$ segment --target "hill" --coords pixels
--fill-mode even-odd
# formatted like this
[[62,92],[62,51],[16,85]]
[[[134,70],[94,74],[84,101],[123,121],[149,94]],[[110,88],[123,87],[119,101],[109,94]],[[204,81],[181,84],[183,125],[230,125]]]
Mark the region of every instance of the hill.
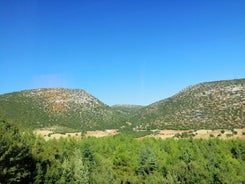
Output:
[[132,105],[118,104],[119,105],[115,105],[111,106],[111,108],[121,113],[122,114],[127,116],[132,115],[138,111],[145,106],[137,105]]
[[69,132],[94,130],[117,129],[121,131],[164,129],[180,129],[184,130],[193,129],[222,129],[245,128],[245,79],[238,79],[236,80],[231,80],[202,83],[188,87],[175,95],[169,98],[159,101],[148,106],[124,105],[117,105],[110,107],[83,90],[74,89],[52,88],[29,90],[16,92],[0,95],[0,118],[23,127],[34,129],[41,128],[56,128],[55,132]]
[[105,129],[118,127],[122,119],[119,112],[113,111],[111,108],[100,101],[83,90],[75,90],[59,88],[52,89],[42,89],[28,90],[1,95],[0,96],[0,117],[10,122],[18,122],[22,127],[36,128],[51,127],[56,126],[69,128],[69,131],[76,130],[84,130]]
[[235,80],[231,80],[202,83],[188,87],[172,97],[159,101],[141,109],[131,118],[130,122],[134,124],[136,130],[155,129],[198,129],[237,128],[245,127],[245,79],[239,79]]

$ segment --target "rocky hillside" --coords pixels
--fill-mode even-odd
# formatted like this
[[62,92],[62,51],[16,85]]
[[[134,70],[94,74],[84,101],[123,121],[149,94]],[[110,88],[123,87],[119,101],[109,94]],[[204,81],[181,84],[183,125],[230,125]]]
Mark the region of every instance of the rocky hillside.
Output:
[[202,83],[188,87],[172,97],[157,102],[145,107],[132,105],[118,105],[110,107],[106,105],[94,97],[82,90],[75,90],[56,88],[58,89],[43,89],[29,90],[0,95],[0,118],[10,122],[17,123],[23,127],[36,128],[60,127],[67,128],[65,132],[77,131],[98,130],[111,129],[132,130],[173,129],[211,129],[222,128],[226,129],[241,128],[245,128],[245,79]]
[[121,121],[121,117],[119,112],[114,111],[108,106],[103,103],[94,97],[90,95],[83,90],[75,90],[63,89],[59,88],[57,89],[43,89],[29,90],[0,95],[0,114],[1,118],[10,121],[17,122],[25,127],[36,128],[59,126],[65,127],[78,130],[104,129],[109,128],[113,128],[119,126],[119,122]]
[[143,108],[132,117],[130,121],[131,122],[136,125],[135,130],[150,129],[204,129],[227,128],[234,128],[245,127],[245,79],[240,79],[238,80],[232,80],[202,83],[188,87],[172,97],[155,103]]

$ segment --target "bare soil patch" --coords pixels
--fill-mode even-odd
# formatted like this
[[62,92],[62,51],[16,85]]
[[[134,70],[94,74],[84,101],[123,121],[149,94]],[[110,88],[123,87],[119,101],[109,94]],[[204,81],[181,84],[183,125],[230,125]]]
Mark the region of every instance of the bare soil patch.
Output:
[[238,138],[241,139],[245,139],[245,128],[242,129],[238,129],[230,130],[225,129],[209,130],[164,130],[154,131],[158,133],[156,133],[146,136],[147,137],[154,137],[164,139],[173,138],[178,136],[176,135],[183,135],[183,133],[187,133],[187,135],[189,134],[190,136],[193,135],[193,138],[199,139],[198,138],[202,139],[206,139],[216,137],[222,139],[234,139]]
[[[82,133],[81,132],[67,133],[62,134],[60,133],[53,133],[55,132],[51,129],[37,129],[33,131],[35,134],[43,136],[45,140],[53,139],[53,138],[57,139],[62,138],[75,137],[79,138],[82,137]],[[87,137],[91,136],[100,138],[98,137],[112,136],[118,134],[118,131],[115,129],[111,129],[113,130],[98,131],[100,130],[94,131],[87,131],[84,135]]]

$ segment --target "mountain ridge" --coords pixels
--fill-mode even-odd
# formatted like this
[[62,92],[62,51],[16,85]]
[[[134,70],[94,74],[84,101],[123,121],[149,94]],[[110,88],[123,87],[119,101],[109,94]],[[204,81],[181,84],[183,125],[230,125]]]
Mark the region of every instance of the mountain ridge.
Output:
[[81,89],[53,88],[43,88],[28,90],[23,90],[16,92],[8,93],[0,95],[0,117],[13,122],[18,121],[23,127],[40,128],[56,126],[60,126],[83,131],[89,130],[116,129],[141,130],[164,129],[194,129],[207,128],[211,129],[216,128],[236,128],[245,127],[245,79],[234,79],[232,80],[225,80],[209,82],[204,82],[189,86],[185,88],[178,93],[168,98],[158,101],[146,106],[132,105],[119,105],[109,106],[99,100],[85,91]]
[[[235,79],[233,80],[226,80],[210,82],[205,82],[190,86],[182,90],[178,93],[166,99],[156,102],[145,107],[131,119],[132,122],[136,121],[139,129],[153,129],[157,128],[164,129],[175,129],[179,127],[186,129],[193,128],[226,128],[241,127],[245,126],[245,79]],[[231,121],[236,121],[237,118],[241,120],[233,125]],[[146,124],[139,128],[141,123]],[[230,112],[226,113],[221,113],[230,110]],[[235,115],[234,113],[239,113]]]
[[96,98],[89,94],[85,90],[58,88],[41,88],[43,89],[24,90],[17,92],[9,93],[4,95],[0,95],[0,101],[3,105],[0,109],[0,113],[3,118],[17,121],[21,121],[24,125],[33,127],[34,128],[41,128],[47,126],[47,127],[59,125],[71,128],[89,130],[90,128],[94,129],[95,128],[101,129],[105,126],[106,127],[114,127],[118,122],[119,117],[116,112],[112,111],[109,106],[100,101]]

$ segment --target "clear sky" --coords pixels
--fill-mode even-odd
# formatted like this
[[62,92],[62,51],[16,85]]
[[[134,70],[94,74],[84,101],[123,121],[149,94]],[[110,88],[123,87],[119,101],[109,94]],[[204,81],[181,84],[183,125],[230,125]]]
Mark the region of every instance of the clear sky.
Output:
[[0,94],[27,89],[50,87],[58,87],[84,89],[108,105],[119,104],[137,104],[146,105],[173,95],[183,88],[200,82],[239,78],[245,78],[245,0],[0,0]]

